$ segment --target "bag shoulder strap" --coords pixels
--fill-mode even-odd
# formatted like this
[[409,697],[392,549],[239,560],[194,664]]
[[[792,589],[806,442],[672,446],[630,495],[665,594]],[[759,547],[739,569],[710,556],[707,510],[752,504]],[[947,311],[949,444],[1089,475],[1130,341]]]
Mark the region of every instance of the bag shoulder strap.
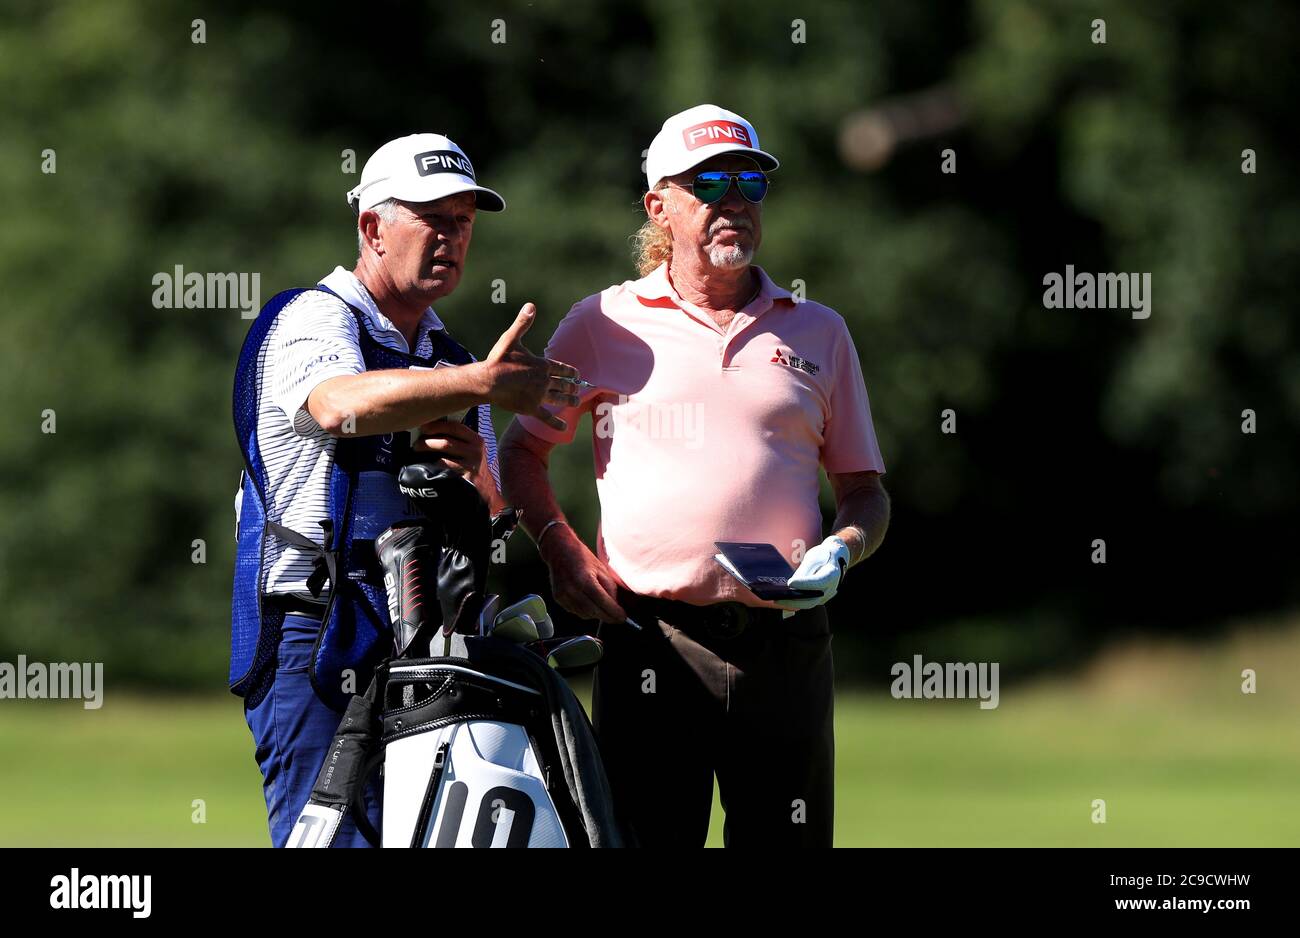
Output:
[[379,665],[365,694],[352,697],[319,772],[309,800],[295,824],[285,846],[296,848],[326,848],[331,845],[345,817],[350,810],[359,832],[376,848],[381,839],[366,815],[361,795],[368,777],[382,760],[380,743],[381,728],[377,719],[377,707],[382,707],[390,662],[384,661]]

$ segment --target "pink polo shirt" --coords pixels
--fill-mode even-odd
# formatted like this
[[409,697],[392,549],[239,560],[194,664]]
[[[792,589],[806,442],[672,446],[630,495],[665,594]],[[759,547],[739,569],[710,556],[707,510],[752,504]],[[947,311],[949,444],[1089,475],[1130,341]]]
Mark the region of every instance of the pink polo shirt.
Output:
[[730,600],[767,607],[714,562],[715,541],[771,542],[789,559],[820,542],[819,472],[884,471],[858,357],[842,316],[813,301],[797,302],[758,268],[761,292],[722,330],[701,309],[682,299],[668,280],[666,263],[641,280],[625,282],[578,302],[558,326],[545,355],[572,365],[598,389],[584,393],[580,406],[556,411],[569,425],[562,433],[529,416],[518,418],[527,431],[554,444],[571,442],[581,413],[590,412],[601,521],[596,552],[633,592],[701,604]]

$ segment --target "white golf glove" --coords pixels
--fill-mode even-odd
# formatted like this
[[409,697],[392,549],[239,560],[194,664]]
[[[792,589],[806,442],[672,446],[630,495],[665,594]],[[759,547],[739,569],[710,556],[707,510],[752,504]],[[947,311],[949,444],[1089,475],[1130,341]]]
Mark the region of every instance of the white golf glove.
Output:
[[793,589],[822,590],[821,596],[802,599],[777,600],[777,605],[784,609],[793,611],[809,609],[824,604],[835,596],[850,559],[849,549],[845,542],[837,536],[831,536],[815,547],[807,551],[800,565],[789,579],[787,584]]

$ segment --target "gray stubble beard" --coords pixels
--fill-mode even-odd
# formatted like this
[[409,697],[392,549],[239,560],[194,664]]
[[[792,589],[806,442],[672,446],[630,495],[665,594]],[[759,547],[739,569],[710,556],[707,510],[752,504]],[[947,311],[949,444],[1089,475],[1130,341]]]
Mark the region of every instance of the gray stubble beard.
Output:
[[753,249],[736,245],[720,245],[711,247],[708,252],[710,264],[717,269],[726,270],[740,269],[750,264],[754,255]]

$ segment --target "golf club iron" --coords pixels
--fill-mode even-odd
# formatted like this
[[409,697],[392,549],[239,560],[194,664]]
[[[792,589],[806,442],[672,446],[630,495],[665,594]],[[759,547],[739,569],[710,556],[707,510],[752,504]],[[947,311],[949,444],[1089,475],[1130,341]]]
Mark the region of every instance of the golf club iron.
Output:
[[491,594],[485,602],[478,619],[476,629],[476,634],[481,637],[491,632],[500,604],[500,594]]
[[496,614],[496,621],[498,625],[510,618],[520,615],[528,615],[536,626],[539,638],[548,639],[554,637],[554,627],[542,598],[536,594],[529,594],[513,604],[502,609]]
[[498,615],[496,623],[490,634],[517,644],[524,644],[537,641],[539,637],[537,626],[529,615],[525,613],[503,620]]
[[546,659],[551,668],[562,671],[577,670],[592,667],[600,661],[603,655],[603,645],[599,639],[586,634],[538,642],[531,647]]

